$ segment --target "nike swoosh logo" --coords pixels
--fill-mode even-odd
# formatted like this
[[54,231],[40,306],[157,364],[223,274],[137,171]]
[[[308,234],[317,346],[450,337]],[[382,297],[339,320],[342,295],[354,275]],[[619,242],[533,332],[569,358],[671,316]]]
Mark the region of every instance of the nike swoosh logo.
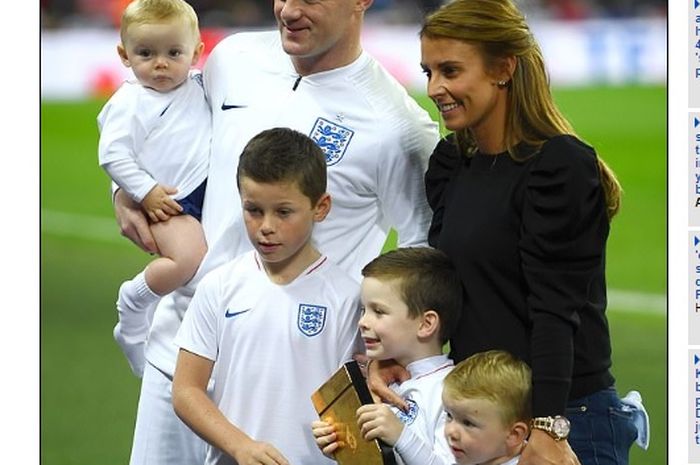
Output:
[[245,310],[236,312],[230,312],[227,308],[225,315],[226,318],[231,318],[236,316],[250,311],[251,310],[250,308]]
[[162,117],[166,112],[169,108],[171,106],[172,102],[170,102],[160,114],[159,117]]
[[247,105],[228,105],[224,102],[221,106],[221,110],[224,111],[232,109],[243,108],[247,108]]

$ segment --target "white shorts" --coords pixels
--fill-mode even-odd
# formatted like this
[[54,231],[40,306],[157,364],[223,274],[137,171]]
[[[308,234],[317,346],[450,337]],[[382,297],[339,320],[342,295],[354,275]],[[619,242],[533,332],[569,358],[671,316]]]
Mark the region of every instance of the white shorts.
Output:
[[137,415],[130,461],[130,465],[196,465],[203,464],[205,460],[205,442],[189,429],[175,414],[172,404],[172,380],[148,362],[145,365],[138,405]]

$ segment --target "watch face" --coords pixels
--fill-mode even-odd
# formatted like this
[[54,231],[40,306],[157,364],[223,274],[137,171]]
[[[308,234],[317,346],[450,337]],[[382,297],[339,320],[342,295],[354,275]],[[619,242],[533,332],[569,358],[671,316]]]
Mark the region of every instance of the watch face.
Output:
[[556,435],[561,438],[566,438],[570,431],[570,423],[566,418],[562,417],[555,417],[552,426],[552,432]]

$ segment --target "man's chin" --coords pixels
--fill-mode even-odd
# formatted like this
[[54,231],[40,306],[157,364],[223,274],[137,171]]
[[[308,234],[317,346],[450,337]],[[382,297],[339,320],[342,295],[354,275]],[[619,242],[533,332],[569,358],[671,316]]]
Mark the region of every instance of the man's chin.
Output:
[[285,53],[290,56],[295,57],[303,58],[309,56],[308,49],[307,47],[294,41],[288,41],[282,40],[282,46]]
[[307,38],[301,37],[301,33],[294,33],[286,30],[281,30],[281,42],[283,50],[289,55],[302,57],[311,56],[313,49],[308,42]]

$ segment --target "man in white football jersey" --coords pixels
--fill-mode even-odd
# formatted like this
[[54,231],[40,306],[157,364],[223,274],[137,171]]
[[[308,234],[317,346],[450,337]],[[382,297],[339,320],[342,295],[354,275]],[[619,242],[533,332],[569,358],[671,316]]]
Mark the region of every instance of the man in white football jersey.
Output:
[[[214,48],[204,69],[205,88],[212,110],[212,150],[202,220],[209,249],[197,274],[186,286],[162,299],[155,313],[146,348],[147,362],[142,383],[131,464],[192,463],[188,458],[198,453],[197,439],[174,415],[168,394],[178,350],[173,342],[196,285],[203,274],[249,250],[233,177],[241,150],[255,134],[272,127],[289,127],[309,135],[324,151],[328,168],[328,190],[335,204],[327,219],[314,230],[314,240],[321,252],[359,281],[361,267],[379,253],[391,226],[397,230],[399,246],[426,245],[430,216],[422,181],[428,158],[439,138],[437,126],[394,78],[361,48],[360,35],[365,11],[371,6],[373,0],[274,0],[274,11],[280,31],[233,34]],[[138,209],[117,191],[114,208],[123,234],[150,252],[155,250],[147,223]],[[133,459],[146,450],[155,450],[148,459]]]
[[[331,464],[316,447],[308,426],[317,416],[310,400],[311,394],[362,346],[357,326],[360,315],[358,283],[320,253],[311,242],[312,229],[323,221],[330,210],[331,199],[326,190],[326,166],[324,154],[308,136],[287,128],[274,128],[257,134],[245,148],[239,159],[237,178],[247,235],[255,250],[247,252],[207,274],[200,282],[175,340],[180,349],[173,385],[173,404],[176,412],[191,428],[214,447],[207,447],[206,465],[229,464],[231,456],[239,463],[271,463],[303,465]],[[213,371],[214,390],[210,399],[207,386]]]

